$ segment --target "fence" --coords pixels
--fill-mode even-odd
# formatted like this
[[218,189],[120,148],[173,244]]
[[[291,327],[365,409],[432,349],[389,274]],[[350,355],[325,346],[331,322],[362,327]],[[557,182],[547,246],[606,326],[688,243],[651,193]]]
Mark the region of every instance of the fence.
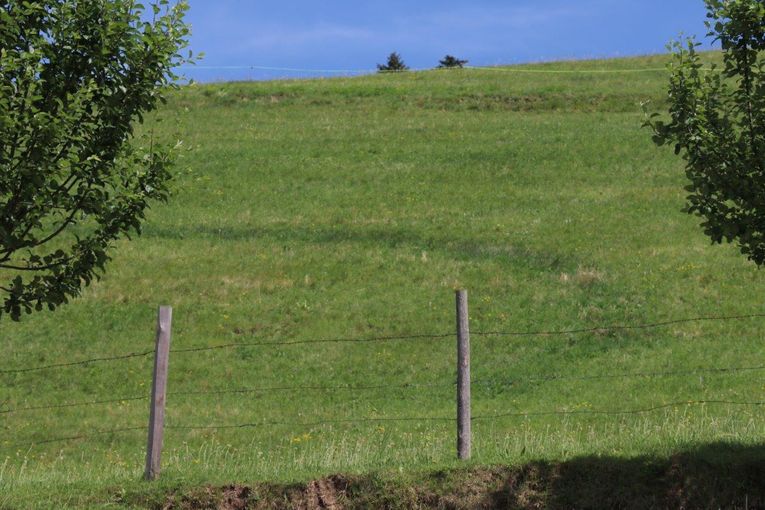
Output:
[[[170,357],[242,347],[278,348],[283,346],[307,344],[382,343],[413,341],[441,341],[455,337],[455,333],[414,334],[360,338],[343,337],[305,340],[240,342],[176,349],[170,349],[172,313],[171,307],[159,307],[155,349],[112,356],[97,357],[74,361],[0,370],[0,374],[19,374],[122,361],[154,355],[154,363],[151,394],[75,402],[68,402],[12,408],[0,400],[0,416],[17,413],[111,404],[144,400],[150,403],[148,430],[146,426],[124,427],[16,443],[10,447],[29,447],[42,444],[72,441],[128,432],[148,431],[145,479],[154,480],[160,473],[164,430],[217,430],[279,426],[305,427],[345,423],[414,422],[451,422],[456,424],[457,456],[461,459],[469,459],[471,454],[471,423],[478,421],[488,421],[506,417],[589,415],[627,415],[649,413],[664,409],[705,405],[728,406],[765,406],[765,401],[749,401],[741,399],[709,399],[681,400],[632,409],[589,409],[512,412],[471,415],[470,337],[546,337],[660,328],[678,324],[717,321],[738,321],[765,317],[765,312],[727,316],[706,316],[640,324],[616,324],[585,328],[551,331],[469,331],[467,291],[457,291],[456,300],[457,377],[454,383],[435,382],[426,384],[383,384],[268,386],[217,390],[167,391],[168,362]],[[371,390],[445,387],[451,386],[456,394],[456,408],[454,416],[393,416],[333,419],[310,421],[261,421],[252,423],[189,425],[165,425],[165,403],[168,396],[179,396],[322,391],[340,391],[359,392]],[[589,375],[547,375],[523,380],[532,383],[564,380],[575,381],[644,378],[686,377],[707,374],[725,374],[764,371],[765,365],[710,367],[668,371],[644,371]]]

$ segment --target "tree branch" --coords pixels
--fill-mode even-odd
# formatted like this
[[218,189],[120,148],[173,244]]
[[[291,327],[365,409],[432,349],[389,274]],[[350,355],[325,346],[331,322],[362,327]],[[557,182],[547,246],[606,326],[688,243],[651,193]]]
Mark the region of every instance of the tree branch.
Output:
[[75,207],[66,219],[56,230],[46,237],[31,244],[25,247],[29,248],[33,248],[41,245],[53,239],[62,233],[72,222],[77,213],[80,211],[84,197],[83,197]]
[[57,267],[65,264],[71,261],[74,257],[67,257],[57,262],[40,266],[16,266],[4,264],[0,264],[0,268],[4,269],[20,271],[43,271]]

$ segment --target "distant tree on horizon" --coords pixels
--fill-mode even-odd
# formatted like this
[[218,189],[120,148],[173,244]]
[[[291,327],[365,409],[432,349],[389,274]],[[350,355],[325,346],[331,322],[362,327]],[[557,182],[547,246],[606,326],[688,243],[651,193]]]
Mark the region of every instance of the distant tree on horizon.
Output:
[[441,69],[446,68],[463,68],[464,65],[468,63],[468,60],[463,60],[447,54],[443,59],[439,61],[439,64],[437,68]]
[[410,68],[405,64],[400,55],[396,52],[392,52],[389,56],[386,64],[377,64],[377,68],[379,72],[400,71],[405,71]]

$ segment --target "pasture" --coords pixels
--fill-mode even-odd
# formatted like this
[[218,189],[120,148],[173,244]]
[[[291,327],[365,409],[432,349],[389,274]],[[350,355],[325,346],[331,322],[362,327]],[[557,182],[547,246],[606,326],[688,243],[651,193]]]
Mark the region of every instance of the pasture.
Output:
[[[765,314],[765,276],[730,246],[711,246],[692,217],[684,214],[683,163],[669,148],[656,148],[643,124],[642,101],[663,109],[666,85],[665,56],[639,58],[307,80],[184,86],[145,128],[164,140],[183,139],[170,203],[153,207],[141,237],[119,244],[103,278],[61,311],[0,322],[0,371],[152,350],[157,305],[174,306],[173,349],[268,343],[171,354],[167,423],[162,478],[152,485],[142,483],[152,356],[27,372],[0,372],[0,508],[130,507],[168,492],[206,484],[303,481],[334,473],[378,473],[400,480],[462,465],[455,458],[455,432],[454,417],[455,342],[453,336],[395,341],[314,343],[318,340],[453,334],[455,288],[470,291],[474,416],[512,415],[475,421],[472,467],[570,461],[583,456],[666,459],[677,453],[723,443],[745,450],[763,444],[765,409],[756,405],[676,405],[640,413],[600,414],[579,411],[629,411],[688,401],[764,402],[762,318],[681,322],[653,328],[611,330],[606,325],[638,325],[699,317]],[[581,330],[590,332],[540,336],[480,335],[484,332]],[[108,403],[47,409],[23,408],[104,401]],[[125,427],[135,430],[76,437]]]

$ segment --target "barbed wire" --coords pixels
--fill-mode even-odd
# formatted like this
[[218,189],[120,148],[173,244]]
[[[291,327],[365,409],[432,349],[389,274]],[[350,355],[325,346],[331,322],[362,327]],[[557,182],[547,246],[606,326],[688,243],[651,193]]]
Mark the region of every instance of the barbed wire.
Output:
[[[313,340],[299,340],[282,342],[278,341],[250,342],[244,342],[176,349],[172,349],[170,353],[185,353],[200,352],[240,347],[271,346],[281,346],[317,343],[357,343],[380,342],[411,340],[436,339],[455,336],[453,333],[443,334],[428,334],[388,336],[369,338],[333,338]],[[0,374],[8,374],[25,373],[44,370],[86,365],[98,362],[116,361],[147,356],[153,354],[154,350],[104,357],[96,357],[78,361],[66,362],[16,369],[0,369]]]
[[40,440],[30,440],[23,442],[16,443],[5,446],[9,448],[34,447],[32,446],[61,442],[67,442],[98,437],[106,435],[119,434],[119,433],[141,431],[147,431],[147,426],[137,426],[135,427],[127,427],[103,430],[93,432],[67,436],[63,436]]
[[322,391],[360,391],[377,390],[400,389],[441,387],[452,386],[457,383],[448,383],[439,382],[437,383],[407,383],[395,385],[388,384],[382,385],[339,385],[335,386],[327,385],[301,386],[282,386],[251,388],[240,388],[176,392],[168,393],[168,396],[200,396],[230,394],[252,393],[279,392]]
[[84,360],[51,364],[32,367],[13,369],[6,369],[0,370],[0,374],[6,374],[25,373],[29,372],[85,365],[98,362],[103,362],[124,360],[134,358],[144,357],[154,353],[154,350],[149,350],[147,351],[113,356],[92,358]]
[[[508,336],[513,337],[536,336],[557,336],[625,330],[653,329],[678,324],[694,322],[743,320],[754,318],[765,318],[765,313],[732,316],[710,316],[669,320],[660,322],[632,325],[625,325],[615,324],[568,330],[514,331],[473,331],[469,334],[476,336]],[[367,338],[333,338],[300,340],[281,342],[275,341],[253,342],[239,342],[210,346],[204,346],[180,349],[171,349],[171,353],[188,353],[240,347],[282,346],[329,343],[367,343],[412,340],[434,340],[455,337],[455,332],[444,333],[373,337]]]
[[413,340],[432,340],[455,337],[455,333],[444,333],[440,334],[416,334],[362,338],[354,338],[348,337],[284,341],[240,342],[223,344],[219,345],[194,347],[178,349],[171,349],[170,353],[186,353],[210,351],[230,348],[247,347],[272,346],[286,346],[310,344],[335,343],[368,343]]
[[[644,414],[671,408],[712,405],[760,407],[765,406],[765,401],[706,400],[692,400],[671,402],[647,407],[622,410],[606,410],[584,409],[565,411],[542,411],[520,412],[516,411],[473,416],[470,421],[485,421],[505,418],[584,415],[627,415]],[[400,416],[394,417],[383,416],[377,417],[327,419],[301,422],[292,420],[267,420],[256,422],[233,424],[195,425],[166,425],[165,428],[171,430],[225,430],[274,426],[313,427],[325,425],[363,423],[406,422],[455,422],[457,417],[429,416]],[[97,431],[89,433],[16,443],[8,446],[11,448],[30,447],[57,442],[65,442],[135,431],[145,431],[147,427],[127,427]]]
[[[452,387],[457,383],[440,383],[407,383],[396,385],[387,384],[383,385],[334,385],[292,386],[280,386],[249,388],[231,388],[221,389],[168,392],[166,397],[185,396],[210,396],[214,395],[283,392],[326,391],[353,391],[388,390],[417,388]],[[150,399],[149,395],[141,396],[127,396],[119,398],[63,403],[40,405],[24,407],[3,409],[9,400],[0,404],[0,415],[5,414],[66,408],[81,407],[146,400]]]
[[[727,316],[708,316],[679,319],[650,323],[631,325],[615,324],[568,330],[510,331],[475,331],[470,333],[475,336],[503,336],[514,337],[537,336],[557,336],[625,330],[651,329],[678,324],[695,322],[743,320],[765,317],[764,313]],[[171,349],[171,353],[179,354],[201,352],[241,347],[284,346],[331,343],[369,343],[414,340],[435,340],[454,337],[455,333],[414,334],[396,335],[363,338],[355,337],[346,337],[281,341],[237,342],[210,346],[205,346]],[[0,370],[0,374],[13,374],[86,365],[99,362],[117,361],[148,356],[154,353],[153,349],[129,354],[92,358],[78,361],[66,362],[23,368]]]
[[[455,387],[456,381],[444,382],[388,384],[366,385],[312,385],[229,388],[168,392],[167,397],[202,396],[280,392],[333,392],[337,391],[358,392],[368,391]],[[526,383],[547,382],[563,380],[592,380],[634,378],[653,378],[687,376],[714,373],[729,373],[759,371],[765,370],[765,365],[756,366],[699,368],[688,370],[645,372],[634,372],[588,375],[562,375],[554,374],[549,376],[511,379],[481,378],[472,379],[471,384],[478,389],[483,385],[513,385]],[[4,408],[10,400],[9,398],[0,404],[0,415],[24,412],[101,405],[148,400],[150,395],[134,396],[119,398],[60,403],[14,408]]]
[[[347,391],[352,392],[368,391],[454,387],[457,382],[443,383],[424,384],[408,383],[393,385],[389,384],[379,385],[346,385],[282,386],[242,388],[231,388],[204,390],[193,390],[173,392],[168,392],[167,397],[203,396],[284,392],[328,391],[335,392]],[[738,370],[750,370],[765,369],[765,367],[746,367],[748,368],[710,369],[688,372],[668,373],[653,373],[613,374],[575,377],[555,375],[541,378],[523,379],[476,379],[471,382],[478,388],[482,385],[514,385],[521,383],[551,381],[567,379],[578,379],[582,380],[611,378],[644,377],[689,374],[708,372],[730,372]],[[0,415],[26,412],[122,403],[145,400],[149,399],[148,395],[141,396],[127,396],[119,398],[59,403],[12,408],[5,408],[10,400],[0,403]]]
[[311,427],[325,425],[352,423],[403,422],[428,421],[436,421],[447,422],[456,421],[456,417],[377,417],[355,418],[343,418],[311,421],[309,422],[299,422],[291,420],[283,420],[256,422],[226,425],[170,425],[166,426],[167,429],[182,430],[220,430],[246,428],[254,428],[268,426],[282,426]]
[[713,373],[730,373],[756,371],[765,370],[765,365],[759,366],[735,367],[720,367],[700,368],[688,370],[645,372],[632,372],[590,375],[560,375],[556,374],[542,377],[536,377],[512,379],[500,379],[480,378],[472,380],[471,384],[479,385],[488,383],[503,384],[549,382],[562,380],[577,381],[608,379],[635,378],[655,378],[685,376]]
[[[544,416],[561,416],[581,414],[610,415],[620,415],[641,414],[658,411],[663,409],[687,406],[712,405],[753,406],[765,406],[765,401],[755,401],[751,402],[724,400],[688,400],[668,403],[642,408],[623,410],[591,410],[519,412],[498,413],[491,415],[481,415],[473,416],[470,420],[479,421],[509,417]],[[386,422],[438,421],[447,422],[456,422],[456,417],[428,416],[424,417],[383,417],[345,418],[321,420],[302,422],[284,420],[255,422],[226,425],[169,425],[165,428],[179,430],[221,430],[243,428],[254,428],[268,426],[279,426],[288,425],[298,427],[307,427],[336,424],[351,423]]]
[[0,415],[5,414],[12,414],[24,412],[59,409],[64,408],[85,407],[90,406],[137,401],[150,399],[150,396],[146,395],[147,396],[134,396],[119,398],[99,400],[55,404],[42,405],[4,409],[0,406]]
[[750,314],[730,316],[707,316],[692,318],[676,319],[658,322],[633,325],[624,325],[616,324],[566,330],[534,331],[526,331],[522,332],[512,331],[483,331],[471,332],[471,335],[480,336],[513,336],[517,337],[528,336],[550,336],[569,335],[587,333],[596,333],[625,330],[653,329],[678,324],[695,322],[724,321],[743,320],[755,318],[765,318],[765,313],[757,313],[755,314]]
[[511,417],[557,416],[578,415],[623,415],[644,414],[670,408],[677,408],[685,406],[717,405],[740,406],[750,406],[754,407],[765,406],[765,401],[742,401],[720,400],[690,400],[673,402],[641,408],[622,410],[605,410],[587,409],[564,411],[511,412],[501,413],[489,415],[481,415],[473,416],[471,419],[475,421],[490,420]]

